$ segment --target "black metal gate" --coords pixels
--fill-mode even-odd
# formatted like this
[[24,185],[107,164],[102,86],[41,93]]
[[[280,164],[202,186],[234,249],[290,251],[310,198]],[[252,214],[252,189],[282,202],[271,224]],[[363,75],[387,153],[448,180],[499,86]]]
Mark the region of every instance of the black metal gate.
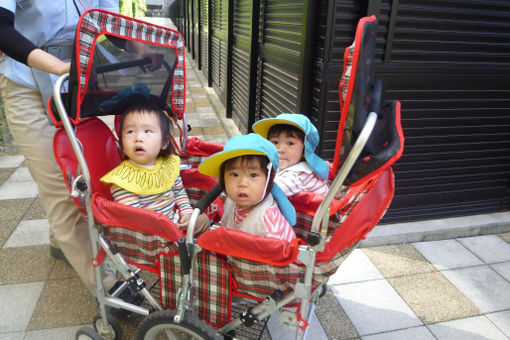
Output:
[[[384,100],[399,99],[402,103],[402,123],[406,140],[403,157],[395,164],[396,190],[394,199],[383,221],[394,222],[440,218],[508,210],[510,204],[510,3],[499,1],[387,1],[367,1],[364,6],[358,2],[336,1],[330,8],[332,16],[324,27],[331,35],[324,37],[325,44],[347,46],[346,37],[353,36],[356,19],[366,14],[376,14],[379,22],[376,56],[376,78],[383,80]],[[338,103],[337,76],[328,74],[327,70],[336,68],[339,53],[326,45],[322,76],[329,76],[327,82],[316,82],[326,100],[320,100],[314,112],[322,129],[322,154],[332,158],[334,134],[337,124],[334,113]]]
[[212,0],[210,9],[211,31],[211,39],[210,73],[212,86],[223,104],[228,107],[230,95],[229,89],[230,79],[230,56],[231,52],[228,47],[230,43],[229,38],[231,31],[229,27],[229,0]]
[[[379,22],[376,46],[375,78],[383,80],[383,100],[399,99],[402,103],[402,123],[406,139],[404,154],[394,167],[396,178],[396,194],[383,222],[396,222],[440,218],[510,210],[510,2],[498,0],[251,0],[208,0],[210,53],[207,71],[212,85],[226,108],[227,116],[233,117],[241,132],[248,132],[254,121],[283,112],[298,112],[307,114],[318,127],[321,137],[319,152],[327,160],[333,158],[339,115],[338,84],[342,71],[344,48],[352,43],[357,22],[363,16],[375,14]],[[201,52],[200,66],[205,70],[204,52]],[[205,20],[200,18],[202,33]],[[187,32],[187,39],[194,38]]]

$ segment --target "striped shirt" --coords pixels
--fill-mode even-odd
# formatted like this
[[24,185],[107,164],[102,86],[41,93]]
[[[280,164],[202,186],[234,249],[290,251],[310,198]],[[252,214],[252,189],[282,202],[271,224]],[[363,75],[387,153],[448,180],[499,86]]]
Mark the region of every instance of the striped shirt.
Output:
[[295,232],[281,212],[276,202],[270,193],[264,200],[251,209],[245,209],[238,207],[236,203],[229,198],[226,199],[221,224],[226,227],[237,230],[260,236],[270,237],[284,240],[289,242],[296,237]]
[[325,195],[329,189],[329,185],[328,181],[322,179],[316,175],[305,161],[302,161],[276,173],[275,181],[285,194],[287,196],[291,196],[299,192],[304,191]]
[[[168,216],[174,223],[178,222],[180,216],[186,213],[192,213],[193,209],[190,203],[189,199],[182,181],[182,177],[178,176],[173,187],[169,190],[160,194],[146,195],[139,195],[128,191],[114,184],[109,188],[115,201],[119,203],[162,213]],[[176,214],[175,207],[178,206],[179,214]]]

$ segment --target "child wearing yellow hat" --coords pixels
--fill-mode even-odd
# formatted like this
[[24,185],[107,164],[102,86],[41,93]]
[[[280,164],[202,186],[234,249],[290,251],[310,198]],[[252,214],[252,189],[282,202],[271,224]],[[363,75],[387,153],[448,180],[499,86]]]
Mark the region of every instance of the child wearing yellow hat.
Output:
[[261,236],[271,237],[283,240],[290,241],[296,237],[291,225],[296,223],[296,214],[295,210],[277,184],[273,182],[279,160],[277,151],[273,144],[260,136],[254,133],[246,135],[239,135],[232,138],[225,144],[224,150],[208,157],[198,167],[199,172],[219,178],[227,197],[225,202],[221,225],[230,228]]

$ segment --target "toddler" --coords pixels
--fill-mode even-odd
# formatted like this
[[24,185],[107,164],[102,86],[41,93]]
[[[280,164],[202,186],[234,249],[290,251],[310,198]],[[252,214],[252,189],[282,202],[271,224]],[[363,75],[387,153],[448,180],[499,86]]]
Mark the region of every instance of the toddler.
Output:
[[[124,161],[118,166],[102,177],[101,181],[111,185],[110,190],[115,201],[124,204],[166,214],[181,230],[186,228],[193,210],[186,192],[180,174],[180,158],[173,153],[170,131],[171,121],[165,112],[157,105],[147,100],[142,100],[125,110],[121,118],[119,142]],[[174,210],[177,204],[179,214]]]
[[252,127],[254,131],[274,144],[278,150],[280,161],[280,165],[275,178],[275,181],[287,196],[291,196],[301,191],[307,191],[325,195],[329,189],[328,177],[329,171],[329,166],[327,162],[314,153],[319,141],[319,136],[316,128],[307,117],[301,114],[295,114],[283,113],[274,118],[263,119],[255,123]]
[[265,236],[290,241],[296,237],[291,225],[295,225],[296,219],[295,210],[277,184],[272,182],[279,164],[278,152],[272,143],[256,134],[251,133],[247,135],[239,135],[232,138],[225,144],[224,150],[208,157],[198,167],[199,172],[219,178],[227,197],[225,202],[221,225],[230,228],[261,236]]

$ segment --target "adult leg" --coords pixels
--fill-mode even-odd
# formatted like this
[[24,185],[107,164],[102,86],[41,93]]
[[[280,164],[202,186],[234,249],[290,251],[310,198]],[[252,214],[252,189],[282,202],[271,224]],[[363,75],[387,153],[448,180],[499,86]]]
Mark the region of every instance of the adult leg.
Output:
[[82,217],[69,194],[59,167],[55,160],[53,153],[53,136],[56,130],[48,121],[47,115],[39,92],[17,84],[0,75],[0,91],[9,128],[13,138],[23,154],[28,168],[38,187],[41,202],[47,213],[50,226],[50,241],[53,246],[60,248],[89,290],[95,295],[96,291],[95,273],[91,263],[91,249],[87,223]]

